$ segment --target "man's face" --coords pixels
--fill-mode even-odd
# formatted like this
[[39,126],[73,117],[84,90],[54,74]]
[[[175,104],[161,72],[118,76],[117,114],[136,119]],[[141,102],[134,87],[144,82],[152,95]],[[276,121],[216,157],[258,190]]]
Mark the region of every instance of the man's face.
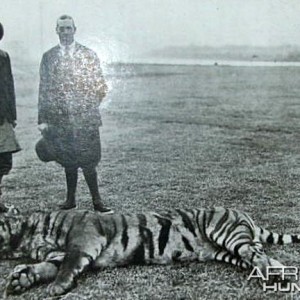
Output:
[[68,19],[64,19],[66,20],[58,20],[57,25],[56,31],[59,36],[60,42],[62,45],[66,46],[72,44],[72,43],[74,40],[74,35],[76,31],[76,29],[73,24],[72,20]]

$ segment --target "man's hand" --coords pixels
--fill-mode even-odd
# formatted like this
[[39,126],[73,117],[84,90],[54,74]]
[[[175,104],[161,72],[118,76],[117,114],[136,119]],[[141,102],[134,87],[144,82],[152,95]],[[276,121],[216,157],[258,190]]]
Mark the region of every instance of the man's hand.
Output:
[[37,127],[40,132],[42,132],[49,129],[47,128],[49,127],[47,123],[41,123],[43,124],[39,124],[38,127]]

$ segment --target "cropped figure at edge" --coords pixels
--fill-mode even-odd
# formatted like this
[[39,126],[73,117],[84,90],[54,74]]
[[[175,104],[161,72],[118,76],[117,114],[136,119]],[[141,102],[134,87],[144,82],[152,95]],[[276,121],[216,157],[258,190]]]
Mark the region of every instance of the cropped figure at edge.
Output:
[[[0,212],[4,212],[8,210],[2,201],[1,197],[2,193],[1,188],[2,178],[9,173],[12,168],[12,154],[21,150],[21,149],[15,135],[14,129],[16,126],[17,113],[16,110],[16,101],[15,96],[14,81],[11,68],[10,58],[8,53],[4,51],[0,50]],[[0,22],[0,41],[4,34],[4,30],[2,25]]]
[[96,168],[101,158],[101,149],[99,128],[102,124],[99,110],[99,106],[107,91],[107,86],[103,77],[99,59],[94,51],[80,44],[74,40],[76,28],[73,18],[64,14],[57,20],[56,31],[59,37],[60,44],[52,48],[43,55],[40,67],[40,78],[38,112],[38,127],[43,137],[36,145],[36,151],[39,158],[44,162],[55,161],[64,167],[65,171],[67,187],[67,194],[66,201],[59,205],[60,209],[71,209],[76,207],[76,201],[75,197],[78,175],[78,169],[81,167],[92,198],[94,209],[103,213],[112,213],[112,210],[104,205],[101,199],[98,186],[98,181]]

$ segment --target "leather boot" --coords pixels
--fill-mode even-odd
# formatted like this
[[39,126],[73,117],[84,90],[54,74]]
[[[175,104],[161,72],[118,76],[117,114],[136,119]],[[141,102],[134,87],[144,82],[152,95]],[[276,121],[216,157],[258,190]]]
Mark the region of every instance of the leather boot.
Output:
[[99,190],[97,177],[97,173],[95,168],[84,168],[83,171],[84,176],[88,186],[93,202],[94,210],[99,212],[103,214],[112,214],[113,210],[110,208],[105,206],[102,201],[100,195]]

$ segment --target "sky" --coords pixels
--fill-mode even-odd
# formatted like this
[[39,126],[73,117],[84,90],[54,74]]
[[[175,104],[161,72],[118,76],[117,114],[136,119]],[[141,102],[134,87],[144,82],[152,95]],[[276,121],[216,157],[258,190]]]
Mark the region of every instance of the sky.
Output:
[[143,56],[152,50],[172,46],[216,46],[221,47],[225,45],[274,46],[289,44],[294,45],[300,45],[300,0],[295,0],[0,0],[0,22],[4,25],[5,35],[0,44],[0,48],[9,51],[15,51],[16,45],[29,57],[40,60],[42,53],[58,43],[58,37],[55,32],[56,19],[64,13],[73,16],[77,27],[76,40],[90,47],[99,53],[103,60],[110,61],[125,60],[129,58]]

